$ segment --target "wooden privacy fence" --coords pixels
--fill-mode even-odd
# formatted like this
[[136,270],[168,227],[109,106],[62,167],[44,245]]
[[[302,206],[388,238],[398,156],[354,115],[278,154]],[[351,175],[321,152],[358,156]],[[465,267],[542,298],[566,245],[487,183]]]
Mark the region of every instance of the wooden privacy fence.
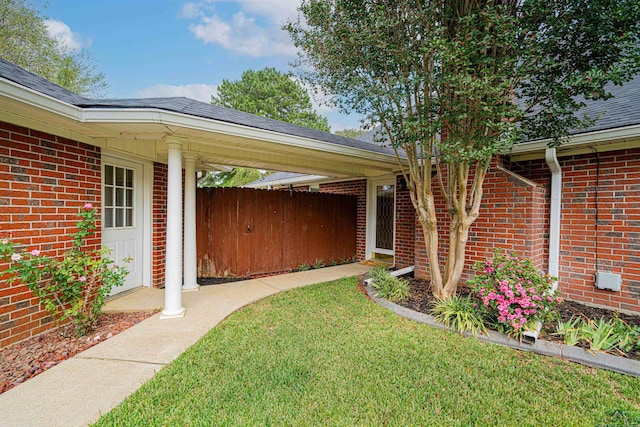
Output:
[[332,261],[348,260],[356,255],[356,197],[334,194],[230,188],[205,188],[197,190],[197,268],[199,277],[245,277],[253,275],[295,269],[304,264],[310,266],[319,260],[328,265]]

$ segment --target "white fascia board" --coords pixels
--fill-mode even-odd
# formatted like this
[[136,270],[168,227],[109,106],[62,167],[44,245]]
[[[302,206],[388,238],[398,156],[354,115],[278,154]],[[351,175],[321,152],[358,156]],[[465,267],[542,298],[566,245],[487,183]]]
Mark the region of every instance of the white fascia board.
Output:
[[149,108],[134,109],[130,108],[123,109],[113,108],[93,108],[85,110],[83,120],[89,123],[155,123],[217,133],[296,147],[328,152],[375,161],[397,165],[396,155],[379,153],[353,147],[344,146],[327,142],[247,126],[188,115],[180,113]]
[[[640,125],[633,125],[631,126],[603,130],[570,136],[567,142],[558,147],[559,150],[593,144],[609,143],[621,140],[640,137]],[[510,153],[511,155],[525,154],[539,151],[544,153],[552,139],[544,139],[536,141],[523,143],[514,145]],[[560,155],[561,151],[557,153]]]
[[4,78],[0,78],[0,94],[5,97],[39,108],[43,110],[57,114],[64,117],[79,121],[81,117],[82,109],[37,91],[25,87]]
[[307,184],[311,184],[315,181],[323,180],[328,178],[327,176],[315,175],[304,175],[304,176],[278,180],[255,183],[241,186],[244,188],[262,188],[272,186],[288,185]]

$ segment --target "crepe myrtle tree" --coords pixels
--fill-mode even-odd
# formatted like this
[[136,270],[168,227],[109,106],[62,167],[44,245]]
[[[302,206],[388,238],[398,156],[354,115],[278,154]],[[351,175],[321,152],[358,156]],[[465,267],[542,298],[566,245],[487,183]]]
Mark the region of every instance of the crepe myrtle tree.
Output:
[[[558,145],[567,137],[569,129],[589,125],[596,118],[576,115],[586,99],[600,100],[610,97],[605,84],[622,84],[639,71],[640,1],[631,0],[302,0],[297,20],[288,22],[285,26],[301,53],[296,65],[301,77],[311,85],[322,87],[333,102],[345,110],[356,110],[384,130],[378,134],[394,148],[424,235],[433,292],[438,299],[454,296],[465,265],[465,251],[470,227],[478,217],[483,195],[483,184],[490,161],[497,154],[507,152],[514,143],[526,137],[552,138],[552,145]],[[442,264],[434,192],[438,186],[444,198],[450,221],[448,247]]]

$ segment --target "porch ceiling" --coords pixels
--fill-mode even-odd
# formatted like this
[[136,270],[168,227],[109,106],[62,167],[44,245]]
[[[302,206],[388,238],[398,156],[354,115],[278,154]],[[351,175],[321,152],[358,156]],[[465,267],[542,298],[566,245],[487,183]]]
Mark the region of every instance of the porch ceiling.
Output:
[[339,177],[379,176],[388,174],[398,169],[397,161],[393,155],[292,135],[237,124],[152,108],[89,108],[77,107],[40,93],[0,79],[0,120],[90,144],[127,155],[163,163],[167,162],[166,138],[177,138],[184,142],[183,151],[199,154],[198,168],[203,170],[214,169],[216,165],[237,166]]

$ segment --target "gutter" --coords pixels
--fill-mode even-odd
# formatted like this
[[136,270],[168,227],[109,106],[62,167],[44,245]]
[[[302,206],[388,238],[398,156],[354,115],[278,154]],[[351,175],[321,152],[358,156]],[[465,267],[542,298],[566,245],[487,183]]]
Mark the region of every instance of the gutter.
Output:
[[[635,124],[626,126],[592,131],[570,135],[568,140],[560,147],[562,152],[583,148],[589,145],[616,144],[633,141],[637,140],[640,133],[640,124]],[[515,156],[521,156],[533,153],[539,153],[543,151],[546,153],[549,145],[553,140],[549,138],[515,144],[508,154]]]
[[[562,170],[558,161],[555,147],[545,149],[545,159],[551,172],[551,193],[550,216],[549,247],[548,270],[548,274],[557,278],[559,274],[560,234],[561,204],[562,188]],[[523,335],[525,341],[532,342],[536,342],[542,325],[539,323],[533,331],[525,332]],[[552,283],[551,290],[552,292],[558,289],[558,281],[556,280]]]

